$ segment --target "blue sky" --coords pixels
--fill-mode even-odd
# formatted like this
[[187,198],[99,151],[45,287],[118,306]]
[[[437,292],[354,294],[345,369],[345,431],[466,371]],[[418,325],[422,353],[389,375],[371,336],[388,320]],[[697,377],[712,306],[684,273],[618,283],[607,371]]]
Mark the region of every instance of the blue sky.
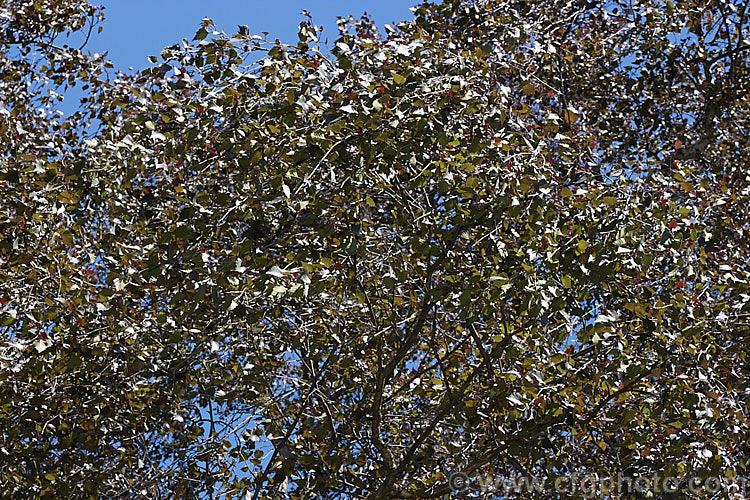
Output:
[[108,58],[114,62],[116,68],[126,69],[131,66],[137,69],[147,67],[147,55],[158,55],[164,47],[177,43],[184,38],[192,39],[202,18],[211,17],[218,27],[229,33],[235,33],[239,24],[248,25],[252,33],[269,32],[269,39],[279,38],[283,42],[297,43],[296,30],[303,18],[300,12],[305,9],[312,13],[315,24],[324,26],[322,39],[332,41],[336,36],[336,17],[352,15],[359,18],[364,11],[371,15],[381,29],[384,24],[412,19],[410,8],[421,0],[209,0],[93,0],[93,4],[102,4],[105,8],[106,22],[102,33],[91,37],[87,48],[92,52],[108,52]]

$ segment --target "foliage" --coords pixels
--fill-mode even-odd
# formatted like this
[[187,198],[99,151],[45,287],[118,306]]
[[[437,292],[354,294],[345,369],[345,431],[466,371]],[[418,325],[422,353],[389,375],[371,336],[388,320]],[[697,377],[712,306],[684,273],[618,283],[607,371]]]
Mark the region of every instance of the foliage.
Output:
[[[0,292],[2,333],[0,483],[15,496],[146,498],[236,497],[259,498],[437,498],[451,494],[450,476],[545,477],[548,497],[555,479],[576,474],[700,477],[745,475],[748,464],[748,212],[748,2],[448,1],[416,7],[414,19],[379,33],[370,19],[340,19],[338,37],[326,51],[310,18],[300,24],[298,44],[273,43],[243,28],[229,36],[204,20],[194,39],[165,49],[148,70],[135,74],[113,73],[103,59],[57,43],[60,34],[94,28],[101,13],[82,1],[6,1],[1,4],[0,159]],[[54,113],[60,85],[82,85],[81,110],[66,118]]]

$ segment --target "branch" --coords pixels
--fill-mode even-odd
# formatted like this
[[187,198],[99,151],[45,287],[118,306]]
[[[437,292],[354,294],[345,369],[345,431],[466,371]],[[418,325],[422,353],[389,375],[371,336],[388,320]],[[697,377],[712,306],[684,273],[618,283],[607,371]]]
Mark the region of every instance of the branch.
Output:
[[652,373],[655,368],[657,367],[662,363],[659,363],[645,372],[635,378],[630,382],[600,401],[600,402],[581,423],[586,426],[599,412],[605,405],[619,395],[626,392],[632,392],[632,388],[642,380]]
[[92,32],[95,25],[95,22],[93,14],[92,14],[91,18],[91,22],[85,39],[83,43],[79,48],[78,50],[80,51],[86,46],[88,42]]
[[284,437],[274,444],[274,451],[262,474],[255,479],[257,485],[254,493],[252,499],[257,500],[263,485],[269,474],[275,465],[275,460],[278,455],[286,446],[292,434],[296,428],[304,412],[307,403],[316,388],[317,383],[321,377],[334,355],[329,355],[311,382],[310,387],[299,410],[294,420],[285,433]]
[[[430,422],[413,443],[405,454],[398,467],[388,474],[380,488],[379,488],[367,498],[383,498],[389,495],[390,490],[395,482],[398,475],[401,475],[412,461],[418,449],[432,432],[437,425],[455,405],[447,396],[443,400],[435,415]],[[482,371],[487,363],[486,359],[471,374],[462,385],[459,391],[463,394],[473,382],[479,372]]]
[[[380,488],[368,497],[371,498],[383,498],[387,496],[395,481],[398,476],[403,474],[406,468],[412,461],[418,449],[433,431],[437,425],[456,405],[451,398],[444,397],[434,416],[430,422],[422,431],[406,452],[398,467],[388,474]],[[462,395],[462,399],[456,403],[463,401],[466,392],[471,386],[479,373],[483,372],[486,366],[491,366],[492,358],[487,355],[482,362],[466,379],[457,392]],[[505,340],[511,338],[507,335],[503,342],[507,344]]]

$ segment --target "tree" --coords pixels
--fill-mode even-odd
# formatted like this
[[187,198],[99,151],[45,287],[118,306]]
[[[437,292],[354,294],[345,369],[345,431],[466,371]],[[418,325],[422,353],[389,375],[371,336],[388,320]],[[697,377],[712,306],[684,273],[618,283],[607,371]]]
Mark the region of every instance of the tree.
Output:
[[[413,19],[379,33],[370,18],[340,20],[338,37],[327,51],[310,16],[300,24],[298,44],[272,43],[243,27],[229,36],[205,19],[193,40],[166,48],[147,71],[115,74],[102,60],[54,42],[61,33],[92,28],[101,13],[82,1],[6,2],[2,6],[2,109],[0,247],[2,354],[0,481],[14,496],[112,497],[439,498],[461,488],[460,479],[473,480],[466,494],[479,496],[481,480],[535,477],[536,497],[586,497],[574,477],[676,477],[684,497],[702,497],[689,479],[744,476],[748,463],[748,214],[747,110],[748,106],[747,2],[458,1],[420,5]],[[80,111],[69,118],[54,116],[55,84],[85,86]],[[497,483],[496,496],[530,496]],[[609,494],[646,495],[620,484]]]

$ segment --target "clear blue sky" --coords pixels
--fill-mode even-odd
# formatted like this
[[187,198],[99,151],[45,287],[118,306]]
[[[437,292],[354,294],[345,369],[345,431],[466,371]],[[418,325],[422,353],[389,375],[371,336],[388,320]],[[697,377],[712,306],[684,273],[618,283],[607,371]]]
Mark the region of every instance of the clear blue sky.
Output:
[[252,33],[269,32],[269,39],[279,38],[282,42],[297,43],[296,30],[303,18],[300,13],[304,8],[311,13],[316,24],[324,27],[322,39],[332,41],[336,36],[336,17],[352,15],[359,18],[364,11],[370,14],[381,29],[384,24],[407,20],[413,17],[409,7],[419,4],[419,0],[164,0],[94,0],[90,3],[104,5],[106,20],[103,32],[92,37],[87,47],[91,52],[108,52],[108,58],[114,62],[116,68],[126,69],[131,66],[137,69],[147,66],[146,56],[159,54],[164,47],[180,42],[184,38],[192,39],[202,18],[211,17],[219,28],[229,33],[235,33],[239,24],[248,25]]

